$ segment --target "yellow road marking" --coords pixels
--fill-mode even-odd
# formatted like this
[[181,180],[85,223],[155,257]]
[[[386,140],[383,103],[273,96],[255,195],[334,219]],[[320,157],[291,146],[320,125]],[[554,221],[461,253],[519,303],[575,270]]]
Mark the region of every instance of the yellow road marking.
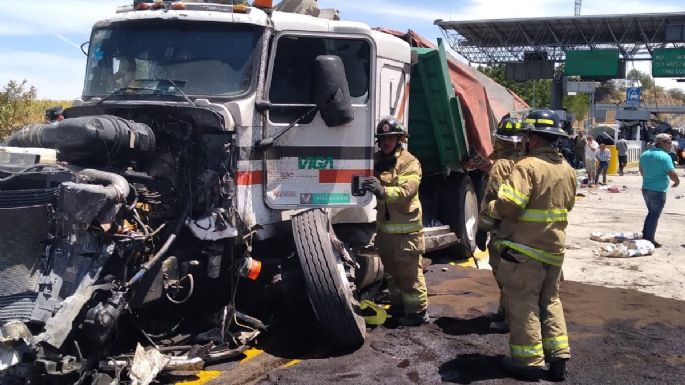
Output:
[[200,371],[194,375],[198,378],[193,380],[178,382],[174,385],[202,385],[215,378],[219,377],[223,373],[220,371]]
[[243,352],[243,353],[246,357],[241,360],[240,363],[244,363],[264,353],[261,349],[252,348]]
[[294,359],[281,366],[281,368],[288,368],[296,365],[300,363],[303,360],[298,359]]

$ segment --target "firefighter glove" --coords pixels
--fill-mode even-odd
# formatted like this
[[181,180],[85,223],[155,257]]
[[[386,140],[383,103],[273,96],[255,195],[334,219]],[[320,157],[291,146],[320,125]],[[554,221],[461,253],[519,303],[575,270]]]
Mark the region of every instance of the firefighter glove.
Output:
[[476,231],[475,240],[476,245],[481,251],[485,251],[487,246],[486,245],[488,236],[487,232],[480,230]]
[[381,184],[380,180],[375,177],[366,177],[361,185],[363,189],[372,193],[377,197],[381,197],[384,196],[385,190]]

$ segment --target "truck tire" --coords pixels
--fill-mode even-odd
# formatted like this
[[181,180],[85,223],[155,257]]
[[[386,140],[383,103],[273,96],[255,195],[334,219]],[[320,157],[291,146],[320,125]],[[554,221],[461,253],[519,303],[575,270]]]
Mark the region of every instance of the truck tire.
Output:
[[469,258],[476,249],[475,238],[475,234],[477,230],[477,222],[479,210],[477,193],[471,179],[467,174],[456,173],[451,175],[441,188],[440,206],[445,209],[441,210],[443,216],[441,222],[449,225],[451,229],[462,241],[459,245],[449,249],[448,252],[455,255],[459,258]]
[[313,310],[320,324],[321,328],[328,337],[335,348],[347,350],[359,348],[364,342],[366,333],[365,322],[358,303],[353,294],[353,287],[347,275],[343,261],[336,253],[330,239],[327,213],[320,209],[311,209],[298,214],[292,217],[292,226],[294,239],[298,256],[303,272],[306,287]]

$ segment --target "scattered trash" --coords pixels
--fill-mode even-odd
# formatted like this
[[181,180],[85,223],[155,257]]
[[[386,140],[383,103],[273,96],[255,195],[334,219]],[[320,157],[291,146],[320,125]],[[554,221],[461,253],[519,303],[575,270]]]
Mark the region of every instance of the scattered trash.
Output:
[[456,266],[456,263],[454,262],[449,262],[448,264],[451,266]]
[[598,256],[616,258],[628,258],[651,255],[655,249],[654,244],[647,240],[638,239],[640,240],[633,240],[625,241],[620,244],[616,244],[604,245],[598,249],[593,250],[593,253]]
[[610,187],[609,185],[608,191],[612,193],[620,193],[621,191],[621,190],[618,186],[612,185]]
[[577,192],[576,195],[578,197],[586,197],[587,195],[585,193],[581,192]]
[[442,272],[444,272],[448,271],[448,268],[444,267],[440,270],[442,270]]
[[138,343],[131,367],[130,374],[132,385],[149,385],[170,360],[170,358],[161,353],[158,349],[154,348],[148,349],[147,351]]
[[677,195],[676,194],[675,199],[680,199],[684,197],[684,195]]
[[600,232],[591,232],[590,239],[595,241],[613,243],[620,243],[626,241],[638,240],[642,238],[641,232],[608,232],[604,233]]

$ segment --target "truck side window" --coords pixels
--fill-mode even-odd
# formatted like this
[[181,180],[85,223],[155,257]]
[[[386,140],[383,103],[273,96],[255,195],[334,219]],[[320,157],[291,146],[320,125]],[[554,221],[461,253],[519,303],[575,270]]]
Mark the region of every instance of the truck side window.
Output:
[[[307,105],[314,105],[313,67],[315,58],[320,55],[337,55],[342,59],[345,69],[351,97],[353,104],[366,104],[369,97],[370,63],[371,53],[370,45],[367,41],[359,39],[333,38],[324,39],[312,37],[284,36],[278,40],[269,91],[269,99],[274,106],[270,111],[270,120],[275,123],[288,123],[300,116],[308,109]],[[290,106],[286,107],[277,105],[300,105],[301,107]]]

